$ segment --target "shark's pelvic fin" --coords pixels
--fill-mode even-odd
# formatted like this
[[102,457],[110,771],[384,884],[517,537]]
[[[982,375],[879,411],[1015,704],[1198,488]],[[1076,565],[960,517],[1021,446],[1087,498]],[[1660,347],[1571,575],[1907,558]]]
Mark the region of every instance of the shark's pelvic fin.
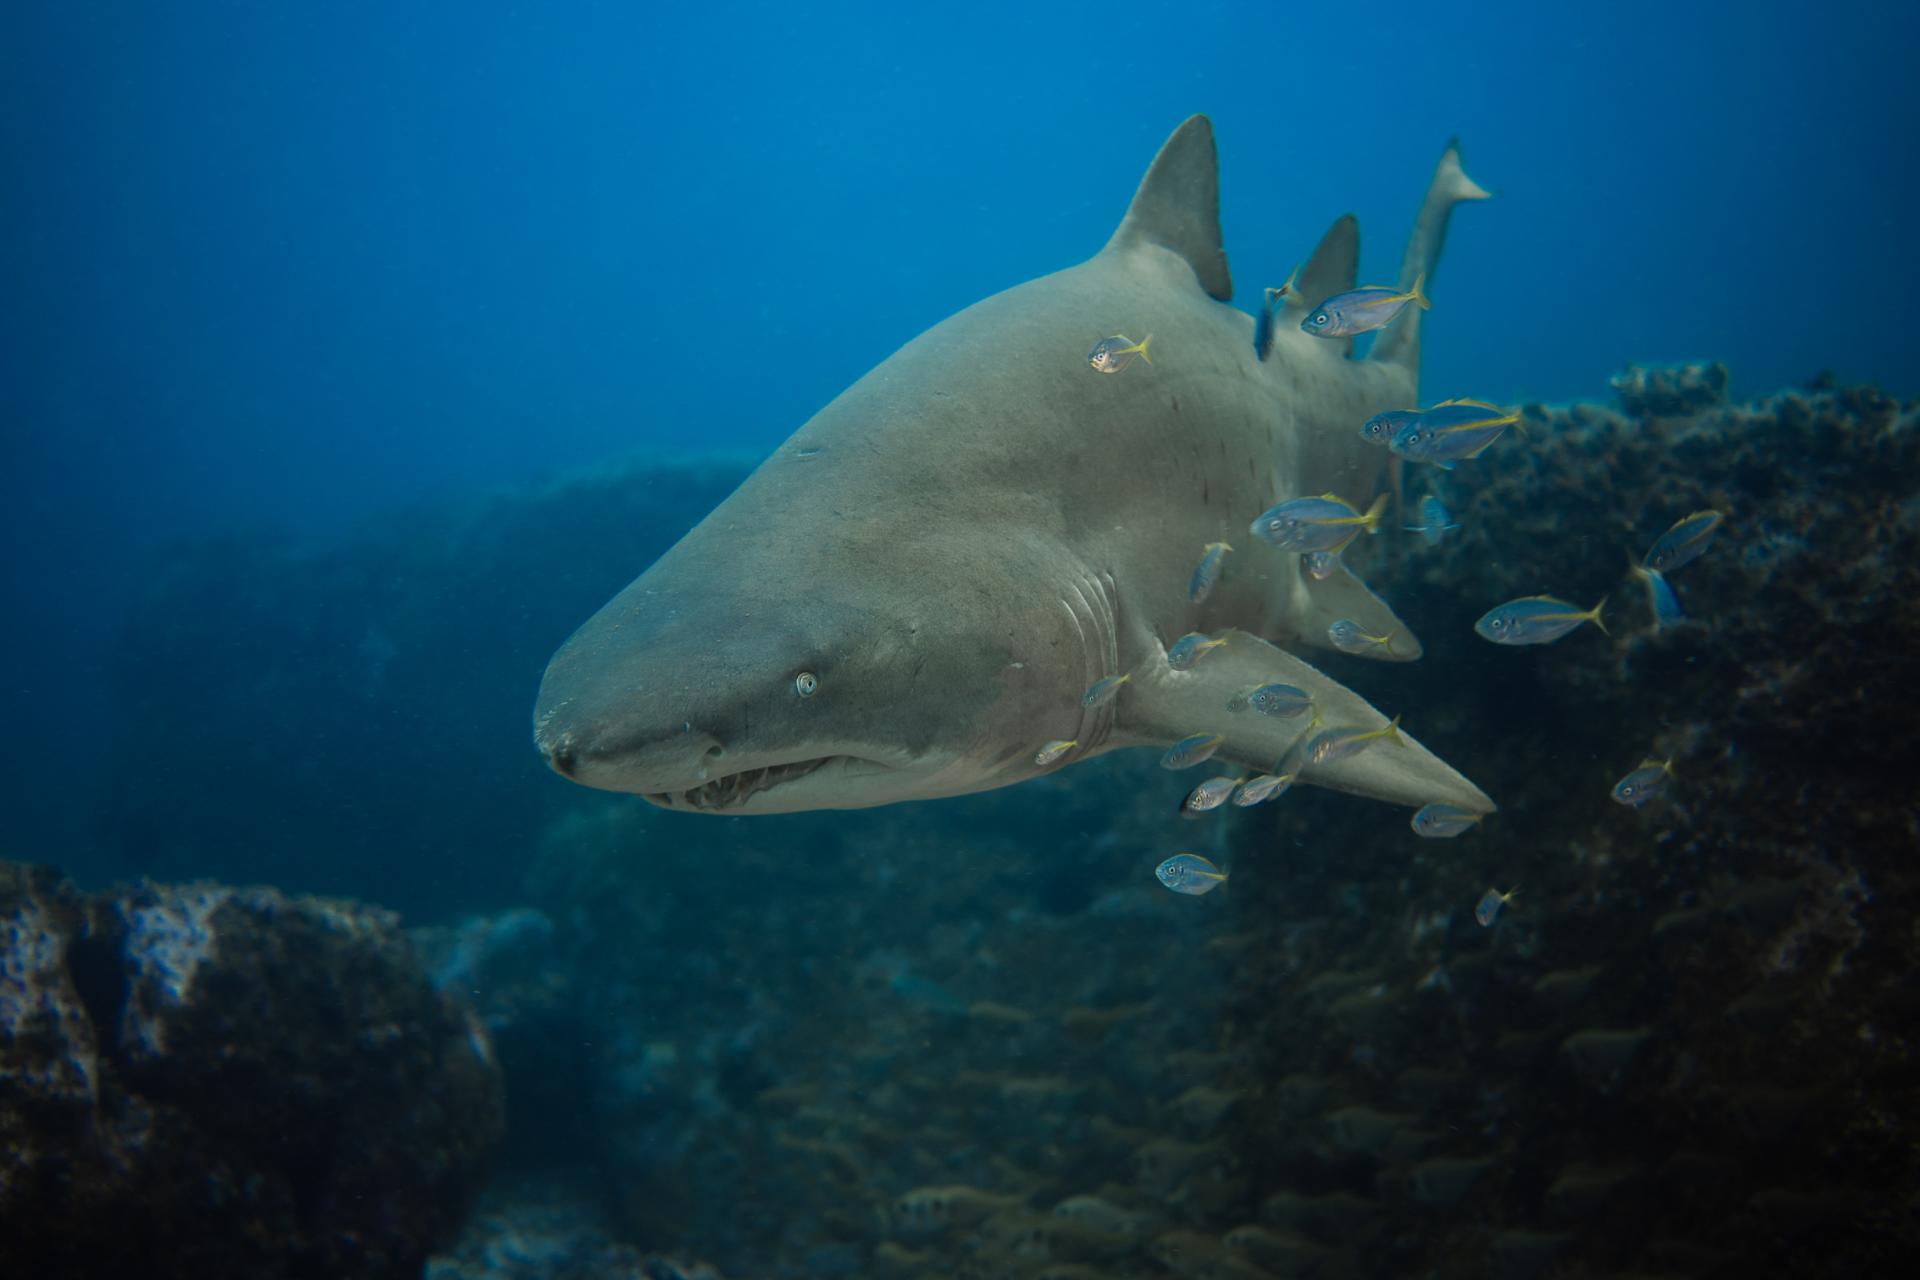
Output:
[[1190,265],[1202,289],[1215,300],[1230,301],[1233,289],[1220,227],[1217,154],[1210,119],[1196,114],[1181,124],[1163,145],[1140,184],[1126,214],[1104,251],[1122,251],[1145,242],[1160,246],[1178,254]]
[[[1356,288],[1360,248],[1357,218],[1351,212],[1336,220],[1324,235],[1296,279],[1295,298],[1302,310],[1310,310],[1333,296]],[[1342,354],[1351,354],[1353,338],[1340,339]]]
[[[1437,166],[1404,253],[1399,282],[1401,290],[1409,290],[1423,275],[1430,286],[1442,252],[1451,212],[1459,202],[1489,198],[1491,194],[1474,182],[1462,169],[1460,144],[1457,138],[1449,142]],[[1424,309],[1409,306],[1382,334],[1370,353],[1372,359],[1401,363],[1417,373],[1420,359],[1420,330]]]
[[1337,620],[1348,619],[1371,635],[1392,637],[1389,646],[1372,646],[1364,656],[1390,661],[1412,661],[1422,657],[1423,649],[1417,637],[1366,584],[1343,563],[1325,580],[1316,580],[1300,570],[1308,605],[1300,614],[1304,642],[1323,648],[1332,648],[1327,629]]
[[[1183,673],[1154,662],[1152,671],[1137,673],[1115,718],[1118,739],[1166,745],[1194,733],[1217,733],[1225,738],[1218,756],[1248,768],[1271,771],[1310,734],[1329,728],[1379,729],[1388,719],[1355,693],[1303,661],[1248,632],[1233,630],[1220,633],[1228,641]],[[1384,739],[1341,761],[1306,770],[1301,781],[1415,808],[1438,800],[1475,812],[1492,812],[1497,806],[1477,787],[1403,731],[1403,745]],[[1291,683],[1313,695],[1319,726],[1307,715],[1284,719],[1265,716],[1252,708],[1230,713],[1227,703],[1260,685],[1273,682]]]

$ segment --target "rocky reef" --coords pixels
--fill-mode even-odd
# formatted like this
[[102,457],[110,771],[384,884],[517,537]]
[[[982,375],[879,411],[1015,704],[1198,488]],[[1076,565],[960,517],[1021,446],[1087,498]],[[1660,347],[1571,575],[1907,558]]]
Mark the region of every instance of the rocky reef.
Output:
[[524,489],[393,514],[370,522],[336,544],[307,547],[264,535],[236,536],[169,549],[132,605],[107,673],[118,706],[110,760],[93,806],[98,848],[88,879],[123,877],[249,879],[266,865],[282,887],[376,900],[412,915],[491,906],[516,894],[526,848],[563,805],[530,746],[529,707],[546,661],[565,634],[725,496],[750,469],[747,462],[720,458],[692,463],[613,465]]
[[392,914],[352,903],[205,884],[135,886],[87,896],[47,868],[0,862],[0,1224],[0,1270],[10,1275],[80,1277],[418,1277],[433,1248],[451,1239],[480,1183],[502,1123],[501,1083],[486,1033],[469,1012],[432,988]]
[[[1723,367],[1630,369],[1615,379],[1620,405],[1527,406],[1525,428],[1454,470],[1410,469],[1406,501],[1438,492],[1462,527],[1438,545],[1383,535],[1353,562],[1427,646],[1414,665],[1315,657],[1484,786],[1502,810],[1457,840],[1418,839],[1401,810],[1305,788],[1256,809],[1177,817],[1186,779],[1123,755],[985,796],[860,812],[745,820],[665,813],[545,778],[525,743],[526,701],[551,642],[697,516],[738,472],[631,469],[501,500],[496,511],[372,533],[357,550],[230,573],[216,552],[156,583],[130,647],[166,636],[156,652],[123,660],[131,688],[197,678],[214,707],[169,783],[125,782],[110,811],[123,836],[149,823],[169,833],[159,859],[190,858],[200,816],[224,802],[203,750],[246,724],[294,768],[239,764],[250,800],[220,833],[268,832],[296,878],[320,867],[377,893],[384,850],[413,851],[398,897],[444,911],[481,885],[489,914],[414,932],[434,980],[475,1006],[514,1099],[503,1184],[434,1276],[701,1273],[773,1277],[1546,1276],[1884,1273],[1920,1247],[1920,1085],[1915,777],[1911,690],[1920,677],[1920,410],[1869,388],[1820,385],[1732,405]],[[1472,624],[1492,604],[1536,592],[1607,604],[1606,623],[1532,649],[1487,645]],[[1657,627],[1632,561],[1678,518],[1710,507],[1727,513],[1712,550],[1672,576],[1686,619]],[[234,663],[200,656],[213,624],[252,636],[229,580],[303,622]],[[1176,848],[1205,853],[1233,874],[1202,899],[1165,893],[1151,868]],[[1647,758],[1673,762],[1666,794],[1636,810],[1610,798],[1612,784]],[[150,757],[182,708],[154,702],[127,750]],[[92,1097],[81,1074],[46,1061],[34,1095]],[[190,938],[201,918],[189,894],[141,927]],[[46,1024],[46,1036],[100,1035],[84,1000]],[[380,835],[358,865],[325,862],[326,841]],[[93,908],[70,892],[45,898],[47,919],[85,921]],[[1513,894],[1490,928],[1473,911],[1489,888]],[[263,819],[281,810],[320,824],[312,838]]]
[[[1920,1193],[1920,1064],[1915,1057],[1915,750],[1902,712],[1920,647],[1920,445],[1915,412],[1870,389],[1827,387],[1728,406],[1723,371],[1678,369],[1622,376],[1630,411],[1530,406],[1527,432],[1455,471],[1411,474],[1409,498],[1439,490],[1464,528],[1438,547],[1384,537],[1363,572],[1421,632],[1429,656],[1407,667],[1325,660],[1489,788],[1503,811],[1456,841],[1419,840],[1400,811],[1314,790],[1188,823],[1174,816],[1182,781],[1125,758],[977,798],[859,814],[715,821],[586,796],[544,835],[531,895],[555,930],[583,1053],[574,1064],[617,1230],[635,1241],[711,1258],[727,1274],[1024,1277],[1742,1274],[1844,1275],[1888,1265],[1920,1244],[1908,1207]],[[1658,630],[1626,564],[1677,518],[1710,506],[1729,513],[1714,549],[1673,578],[1690,619]],[[1530,650],[1486,645],[1471,624],[1491,604],[1533,591],[1612,601],[1608,626]],[[1162,892],[1150,867],[1174,847],[1200,849],[1234,871],[1225,890],[1197,901]],[[1669,794],[1639,810],[1612,802],[1610,785],[1647,756],[1674,759]],[[1491,929],[1474,921],[1482,893],[1518,888]]]

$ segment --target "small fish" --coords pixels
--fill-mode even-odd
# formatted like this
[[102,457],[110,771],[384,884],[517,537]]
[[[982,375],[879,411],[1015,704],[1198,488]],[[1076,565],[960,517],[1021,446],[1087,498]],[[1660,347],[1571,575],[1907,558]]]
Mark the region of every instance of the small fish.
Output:
[[1364,514],[1331,493],[1315,497],[1293,499],[1270,508],[1253,521],[1249,531],[1280,550],[1305,553],[1319,551],[1339,551],[1362,532],[1377,532],[1381,514],[1387,505],[1388,495],[1382,492]]
[[1190,601],[1197,604],[1203,602],[1211,592],[1220,575],[1224,554],[1232,550],[1231,546],[1223,541],[1206,544],[1201,559],[1190,579],[1189,591]]
[[1091,368],[1100,373],[1115,374],[1121,372],[1131,364],[1135,354],[1151,365],[1151,358],[1148,350],[1152,335],[1136,344],[1124,334],[1117,334],[1103,339],[1094,346],[1088,354],[1087,360]]
[[1701,555],[1711,543],[1725,514],[1716,510],[1704,510],[1690,515],[1677,522],[1656,541],[1641,561],[1645,567],[1664,573],[1670,573]]
[[1209,734],[1195,734],[1182,739],[1171,746],[1164,754],[1160,762],[1163,768],[1174,770],[1184,769],[1203,762],[1212,757],[1225,740],[1223,735]]
[[1451,838],[1457,836],[1482,821],[1485,815],[1436,801],[1423,807],[1413,815],[1409,826],[1418,835],[1428,838]]
[[1430,301],[1423,293],[1424,273],[1416,278],[1412,289],[1402,292],[1389,286],[1365,286],[1339,294],[1324,301],[1304,319],[1300,328],[1313,336],[1325,338],[1341,338],[1381,329],[1389,323],[1411,302],[1425,310],[1430,309]]
[[1046,766],[1058,760],[1068,751],[1077,745],[1077,740],[1054,740],[1048,742],[1039,750],[1034,759],[1035,765]]
[[1388,443],[1393,453],[1412,461],[1428,463],[1450,470],[1456,461],[1475,456],[1486,449],[1510,426],[1519,425],[1523,419],[1519,411],[1504,411],[1500,407],[1476,400],[1452,400],[1436,406],[1400,428]]
[[1615,784],[1611,792],[1611,798],[1622,805],[1639,808],[1664,793],[1673,774],[1671,758],[1663,761],[1646,758],[1641,764]]
[[1188,633],[1180,638],[1167,652],[1167,660],[1170,668],[1182,671],[1192,668],[1199,659],[1210,651],[1227,643],[1224,638],[1216,639],[1200,633]]
[[1302,561],[1308,575],[1316,581],[1325,581],[1341,571],[1344,567],[1339,551],[1316,551],[1304,554]]
[[1190,853],[1179,853],[1165,860],[1155,869],[1155,874],[1162,884],[1174,892],[1196,896],[1205,894],[1227,880],[1229,875],[1203,856]]
[[1354,728],[1338,728],[1325,730],[1308,743],[1301,756],[1304,765],[1325,765],[1348,758],[1378,739],[1386,738],[1399,745],[1406,745],[1397,730],[1400,717],[1396,715],[1390,723],[1378,729],[1365,731]]
[[1243,782],[1231,798],[1232,803],[1239,807],[1249,807],[1280,796],[1291,787],[1296,775],[1289,773],[1279,774],[1261,774]]
[[1475,919],[1483,927],[1491,927],[1500,913],[1502,907],[1511,901],[1517,892],[1517,886],[1503,894],[1491,888],[1481,897],[1475,908]]
[[1360,436],[1369,443],[1386,447],[1402,428],[1418,420],[1422,416],[1418,409],[1407,410],[1391,410],[1376,414],[1365,421],[1360,429]]
[[1663,629],[1685,621],[1685,615],[1674,589],[1660,570],[1630,563],[1630,571],[1644,582],[1657,629]]
[[1605,597],[1590,610],[1582,611],[1569,602],[1545,595],[1519,598],[1491,609],[1474,624],[1476,633],[1493,643],[1507,645],[1531,645],[1549,643],[1558,639],[1584,622],[1591,621],[1606,635],[1602,612],[1606,602]]
[[1328,641],[1339,651],[1353,655],[1370,654],[1377,648],[1390,655],[1393,632],[1383,636],[1368,633],[1355,622],[1349,619],[1339,619],[1328,627]]
[[1266,360],[1271,351],[1277,315],[1282,308],[1282,300],[1293,293],[1299,267],[1296,266],[1285,284],[1277,288],[1269,287],[1265,289],[1263,305],[1256,317],[1253,344],[1257,358],[1262,361]]
[[1083,709],[1093,709],[1099,707],[1112,700],[1122,684],[1130,680],[1132,675],[1128,674],[1104,677],[1089,686],[1083,695]]
[[1290,718],[1312,709],[1312,696],[1302,689],[1285,683],[1271,683],[1256,687],[1229,700],[1226,710],[1235,713],[1251,709],[1263,715],[1278,718]]
[[1453,521],[1450,513],[1437,495],[1429,494],[1422,498],[1419,507],[1422,525],[1406,526],[1406,531],[1419,532],[1430,546],[1439,544],[1447,532],[1460,527],[1458,523]]
[[1218,776],[1201,783],[1190,792],[1182,806],[1186,811],[1196,813],[1209,811],[1222,806],[1245,779],[1225,776]]

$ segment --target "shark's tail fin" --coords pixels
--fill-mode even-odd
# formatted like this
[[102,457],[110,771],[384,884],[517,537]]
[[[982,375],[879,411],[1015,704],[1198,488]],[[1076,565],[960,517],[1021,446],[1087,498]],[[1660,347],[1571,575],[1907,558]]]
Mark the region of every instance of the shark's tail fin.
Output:
[[[1458,138],[1450,141],[1438,164],[1405,250],[1399,281],[1403,292],[1422,280],[1431,280],[1440,258],[1453,206],[1463,201],[1486,199],[1491,195],[1463,172]],[[1373,359],[1401,363],[1417,375],[1420,356],[1420,330],[1424,312],[1421,308],[1407,307],[1380,338],[1370,353]]]

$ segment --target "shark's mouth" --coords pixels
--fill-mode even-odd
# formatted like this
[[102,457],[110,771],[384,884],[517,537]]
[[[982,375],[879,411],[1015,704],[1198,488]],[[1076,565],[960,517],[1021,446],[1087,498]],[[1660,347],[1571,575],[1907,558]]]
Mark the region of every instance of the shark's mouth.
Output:
[[741,804],[754,795],[811,773],[825,765],[837,761],[849,761],[850,757],[835,755],[790,762],[733,773],[685,791],[645,793],[644,798],[661,807],[705,811],[723,810]]

